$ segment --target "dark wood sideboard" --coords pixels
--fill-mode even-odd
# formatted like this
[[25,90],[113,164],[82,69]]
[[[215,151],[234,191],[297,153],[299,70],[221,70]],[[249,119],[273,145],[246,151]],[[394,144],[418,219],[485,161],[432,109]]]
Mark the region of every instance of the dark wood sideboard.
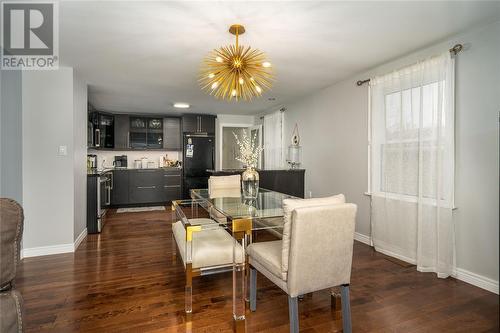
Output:
[[[290,169],[288,170],[258,170],[260,179],[259,186],[263,188],[291,195],[302,198],[304,198],[305,189],[304,187],[305,169]],[[245,170],[223,170],[219,171],[213,170],[208,170],[209,173],[215,176],[222,176],[229,175],[240,174]]]

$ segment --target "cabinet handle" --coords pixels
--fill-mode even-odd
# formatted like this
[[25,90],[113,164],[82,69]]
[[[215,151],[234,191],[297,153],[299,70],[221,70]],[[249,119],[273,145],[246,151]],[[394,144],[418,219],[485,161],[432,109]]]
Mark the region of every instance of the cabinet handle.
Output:
[[155,186],[139,186],[136,188],[141,189],[154,189],[157,187]]
[[179,185],[164,185],[164,188],[178,188],[181,186]]
[[178,174],[173,174],[171,175],[165,174],[164,177],[180,177],[180,175]]
[[95,143],[95,147],[100,147],[100,129],[96,129],[95,132],[95,136],[96,138]]
[[128,131],[127,134],[127,148],[130,148],[130,131]]
[[112,187],[108,186],[106,188],[106,205],[109,206],[111,202],[111,188]]

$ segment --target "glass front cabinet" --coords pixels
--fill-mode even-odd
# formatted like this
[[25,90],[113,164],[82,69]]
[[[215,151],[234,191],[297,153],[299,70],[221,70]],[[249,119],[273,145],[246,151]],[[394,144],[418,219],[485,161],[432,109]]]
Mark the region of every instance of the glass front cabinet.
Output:
[[163,118],[135,117],[130,117],[130,148],[143,149],[159,149],[163,148]]

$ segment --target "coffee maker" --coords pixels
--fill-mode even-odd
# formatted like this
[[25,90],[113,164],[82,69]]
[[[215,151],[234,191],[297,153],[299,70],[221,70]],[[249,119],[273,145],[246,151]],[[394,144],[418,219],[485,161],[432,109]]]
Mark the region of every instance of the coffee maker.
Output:
[[93,170],[97,169],[97,155],[92,154],[88,154],[87,157],[87,167],[89,170]]
[[127,155],[123,155],[119,156],[115,156],[114,158],[114,162],[113,163],[115,168],[127,168]]

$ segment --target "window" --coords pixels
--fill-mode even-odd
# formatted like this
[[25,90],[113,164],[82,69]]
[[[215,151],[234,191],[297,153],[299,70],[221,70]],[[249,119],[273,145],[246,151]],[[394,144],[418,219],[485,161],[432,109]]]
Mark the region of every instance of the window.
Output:
[[[387,94],[385,98],[386,142],[382,144],[382,160],[381,177],[384,181],[380,182],[380,191],[389,193],[413,196],[417,196],[419,187],[418,177],[419,169],[413,169],[414,165],[420,166],[419,158],[422,158],[422,165],[427,165],[432,163],[431,159],[438,157],[442,160],[444,149],[444,140],[437,140],[436,136],[445,133],[444,129],[440,131],[435,128],[434,124],[439,123],[442,128],[446,122],[443,105],[444,101],[441,99],[444,81],[427,84],[423,86]],[[435,198],[437,188],[432,185],[436,183],[436,168],[424,168],[422,178],[426,180],[422,185],[422,197],[427,198]]]
[[264,124],[263,128],[264,134],[264,165],[265,169],[282,169],[284,160],[283,155],[283,111],[278,111],[264,116]]
[[374,195],[389,195],[396,197],[434,199],[438,198],[451,204],[453,200],[454,142],[453,80],[443,61],[431,59],[407,68],[373,79],[370,86],[371,114],[370,177],[371,181],[370,188]]

